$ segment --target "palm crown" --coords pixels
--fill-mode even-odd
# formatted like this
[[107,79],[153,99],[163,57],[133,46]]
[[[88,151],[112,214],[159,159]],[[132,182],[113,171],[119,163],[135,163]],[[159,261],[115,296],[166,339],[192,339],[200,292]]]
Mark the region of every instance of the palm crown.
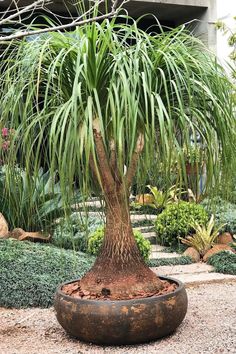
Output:
[[[94,120],[101,133],[107,159],[114,160],[123,179],[123,165],[130,166],[137,144],[138,137],[142,134],[145,143],[140,164],[147,169],[156,157],[168,167],[174,154],[178,156],[179,165],[183,163],[182,146],[190,143],[189,134],[200,134],[202,143],[207,147],[209,177],[216,168],[221,154],[221,161],[226,162],[231,154],[235,123],[233,118],[230,94],[230,82],[200,41],[187,33],[182,27],[165,33],[160,27],[160,33],[151,36],[137,28],[137,23],[118,25],[113,21],[105,21],[101,24],[95,23],[77,29],[71,33],[54,33],[40,36],[17,44],[9,55],[8,51],[4,65],[4,72],[1,79],[1,115],[3,119],[10,120],[10,125],[15,128],[21,137],[19,145],[26,166],[43,164],[41,158],[42,144],[47,144],[43,155],[49,162],[51,171],[58,170],[62,186],[72,185],[75,177],[79,179],[79,184],[83,189],[91,184],[89,162],[92,158],[96,169],[98,165],[97,150],[94,133]],[[112,174],[115,170],[110,165]]]

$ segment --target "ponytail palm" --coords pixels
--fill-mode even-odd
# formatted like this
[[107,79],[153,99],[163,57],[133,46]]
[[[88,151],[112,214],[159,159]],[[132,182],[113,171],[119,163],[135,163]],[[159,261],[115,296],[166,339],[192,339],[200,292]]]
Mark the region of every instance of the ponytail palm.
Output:
[[[207,151],[208,181],[217,176],[219,167],[230,162],[234,146],[235,123],[232,112],[230,84],[223,71],[199,41],[180,28],[151,36],[138,29],[135,21],[131,25],[105,21],[101,24],[95,23],[77,29],[71,33],[53,33],[16,44],[4,61],[4,72],[0,79],[1,117],[17,130],[16,137],[17,145],[11,154],[12,160],[20,150],[23,165],[30,171],[35,171],[43,164],[49,166],[51,173],[58,171],[62,192],[65,196],[72,191],[74,181],[78,180],[81,191],[98,188],[106,203],[106,229],[102,250],[90,272],[80,281],[83,288],[95,292],[107,287],[114,294],[125,296],[140,291],[151,291],[161,288],[161,283],[142,260],[133,237],[129,212],[129,190],[136,172],[141,180],[154,159],[158,159],[167,172],[177,155],[180,172],[183,161],[182,147],[190,144],[190,134],[199,135]],[[42,159],[42,148],[46,149]]]

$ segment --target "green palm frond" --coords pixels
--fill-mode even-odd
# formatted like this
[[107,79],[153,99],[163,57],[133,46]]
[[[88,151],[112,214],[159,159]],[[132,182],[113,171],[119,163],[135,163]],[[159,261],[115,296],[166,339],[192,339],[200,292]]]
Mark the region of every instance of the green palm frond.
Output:
[[16,130],[16,142],[11,154],[11,160],[16,160],[31,172],[42,166],[49,168],[52,173],[58,171],[62,192],[68,192],[68,186],[73,188],[75,179],[83,191],[93,188],[94,180],[89,167],[89,160],[92,154],[96,165],[97,159],[93,131],[93,121],[98,118],[108,159],[111,153],[110,145],[113,140],[120,173],[123,177],[124,164],[129,167],[140,131],[144,134],[145,144],[143,153],[139,163],[138,179],[143,180],[151,163],[155,158],[168,170],[173,157],[178,156],[178,169],[182,179],[184,179],[183,167],[184,159],[182,147],[190,145],[190,130],[194,135],[199,134],[206,151],[208,186],[212,180],[217,180],[219,170],[223,165],[227,167],[235,149],[235,125],[231,95],[231,84],[223,70],[199,40],[187,33],[183,27],[151,36],[138,28],[135,20],[130,24],[118,24],[113,20],[81,27],[70,33],[53,33],[16,43],[10,54],[6,52],[1,64],[5,67],[0,79],[0,119]]

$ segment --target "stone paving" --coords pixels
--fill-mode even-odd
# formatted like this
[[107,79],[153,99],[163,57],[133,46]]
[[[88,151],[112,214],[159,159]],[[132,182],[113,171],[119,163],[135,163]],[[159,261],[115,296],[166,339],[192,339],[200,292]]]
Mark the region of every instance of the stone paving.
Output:
[[172,258],[179,258],[183,255],[175,252],[169,252],[153,251],[153,249],[152,249],[150,257],[150,259],[165,258],[167,259]]
[[205,263],[196,263],[192,264],[186,265],[164,266],[154,267],[152,269],[157,275],[162,276],[169,276],[177,279],[183,282],[187,287],[192,286],[196,286],[202,284],[217,283],[236,282],[236,275],[223,274],[219,273],[215,273],[213,267]]

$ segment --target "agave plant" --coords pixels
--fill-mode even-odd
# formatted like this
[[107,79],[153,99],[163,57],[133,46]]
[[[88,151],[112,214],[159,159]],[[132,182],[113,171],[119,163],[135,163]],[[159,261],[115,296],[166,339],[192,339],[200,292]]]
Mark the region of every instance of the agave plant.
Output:
[[148,185],[147,187],[148,187],[153,197],[153,203],[147,204],[150,206],[155,209],[160,210],[164,209],[168,204],[179,201],[178,200],[178,198],[180,194],[180,189],[175,186],[175,185],[170,187],[167,191],[164,191],[160,190],[156,187]]
[[[83,193],[96,188],[105,200],[106,208],[106,228],[102,249],[93,267],[81,280],[81,288],[100,293],[103,288],[109,289],[112,294],[120,296],[141,291],[155,291],[163,286],[161,282],[144,262],[135,243],[129,214],[129,193],[135,173],[140,183],[146,179],[146,173],[152,161],[159,160],[167,172],[170,167],[173,156],[178,155],[178,169],[181,180],[185,178],[182,167],[184,167],[183,144],[190,145],[190,130],[200,135],[203,142],[207,147],[208,186],[213,177],[218,177],[219,168],[228,164],[235,148],[235,120],[232,113],[231,84],[223,70],[199,40],[186,32],[183,27],[165,32],[160,27],[160,33],[149,35],[138,28],[138,23],[127,18],[127,23],[119,24],[117,19],[80,27],[71,33],[53,33],[14,43],[10,53],[6,53],[3,61],[4,69],[0,78],[1,118],[16,128],[16,147],[10,154],[12,162],[20,151],[21,163],[29,173],[38,169],[43,160],[50,168],[51,175],[58,170],[62,195],[68,201],[68,194],[73,192],[75,179]],[[42,159],[42,145],[47,148]]]
[[197,223],[193,225],[195,232],[193,236],[188,236],[184,238],[179,237],[180,240],[185,244],[196,249],[202,257],[206,254],[206,253],[213,245],[219,234],[219,231],[226,225],[224,224],[220,225],[218,228],[214,229],[215,226],[215,222],[214,215],[212,215],[207,225],[202,226]]

